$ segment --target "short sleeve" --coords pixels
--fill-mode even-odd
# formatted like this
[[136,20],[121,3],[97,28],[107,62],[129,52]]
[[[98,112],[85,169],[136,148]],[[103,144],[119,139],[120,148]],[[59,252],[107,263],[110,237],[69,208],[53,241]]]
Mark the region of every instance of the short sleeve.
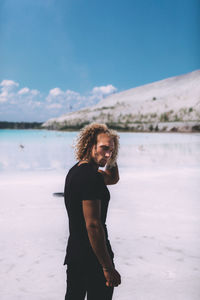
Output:
[[84,178],[82,182],[81,189],[81,196],[82,200],[96,200],[100,199],[100,183],[99,179],[97,175],[93,173],[87,173]]

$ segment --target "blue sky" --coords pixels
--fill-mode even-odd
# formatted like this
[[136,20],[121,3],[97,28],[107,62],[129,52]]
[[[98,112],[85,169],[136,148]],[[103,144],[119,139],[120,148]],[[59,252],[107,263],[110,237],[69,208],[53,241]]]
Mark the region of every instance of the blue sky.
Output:
[[1,0],[0,7],[0,120],[17,121],[44,121],[49,118],[96,103],[103,97],[115,92],[124,90],[169,77],[184,74],[200,68],[200,23],[199,19],[200,11],[200,0],[194,0],[103,0],[99,1],[88,0]]

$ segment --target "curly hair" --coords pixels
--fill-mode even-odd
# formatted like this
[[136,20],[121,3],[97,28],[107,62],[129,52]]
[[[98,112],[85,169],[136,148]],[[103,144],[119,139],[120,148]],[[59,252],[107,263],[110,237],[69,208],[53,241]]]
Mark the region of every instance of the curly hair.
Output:
[[109,163],[111,166],[116,160],[118,155],[119,145],[119,136],[116,131],[108,128],[106,124],[92,123],[88,125],[87,125],[81,129],[79,134],[76,140],[75,149],[75,156],[77,160],[81,160],[86,159],[90,160],[91,158],[91,152],[92,146],[97,144],[97,138],[98,134],[102,133],[106,134],[112,138],[114,143],[114,147]]

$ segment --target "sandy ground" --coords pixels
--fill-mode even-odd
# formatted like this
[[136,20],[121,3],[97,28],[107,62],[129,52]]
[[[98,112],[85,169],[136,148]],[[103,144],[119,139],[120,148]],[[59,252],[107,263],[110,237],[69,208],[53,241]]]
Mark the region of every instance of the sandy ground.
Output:
[[[111,198],[107,224],[111,243],[115,254],[115,264],[122,277],[122,284],[115,289],[113,299],[130,300],[200,300],[200,221],[199,217],[200,207],[199,197],[200,193],[200,171],[196,168],[170,168],[134,171],[121,167],[121,181],[115,186],[110,186]],[[68,223],[63,198],[52,197],[52,192],[61,192],[63,189],[65,172],[45,171],[47,172],[32,172],[4,173],[0,174],[1,207],[0,212],[0,234],[1,238],[0,249],[0,300],[59,300],[64,299],[66,274],[66,269],[63,265],[66,243],[68,235]]]

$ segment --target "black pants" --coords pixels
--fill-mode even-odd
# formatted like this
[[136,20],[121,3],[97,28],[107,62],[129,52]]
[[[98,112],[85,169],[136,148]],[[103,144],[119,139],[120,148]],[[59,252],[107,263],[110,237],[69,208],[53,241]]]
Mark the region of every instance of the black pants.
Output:
[[87,300],[111,300],[113,293],[113,287],[106,287],[106,280],[102,268],[100,264],[95,262],[94,263],[90,263],[87,261],[79,263],[78,262],[67,264],[67,289],[65,297],[65,300],[84,300],[87,292]]

